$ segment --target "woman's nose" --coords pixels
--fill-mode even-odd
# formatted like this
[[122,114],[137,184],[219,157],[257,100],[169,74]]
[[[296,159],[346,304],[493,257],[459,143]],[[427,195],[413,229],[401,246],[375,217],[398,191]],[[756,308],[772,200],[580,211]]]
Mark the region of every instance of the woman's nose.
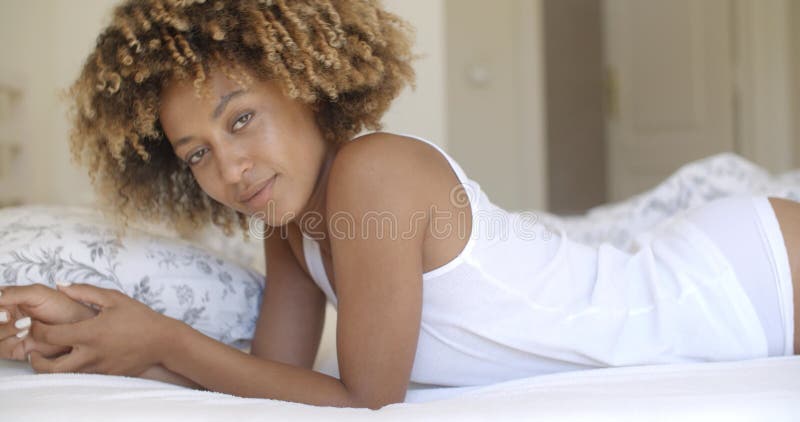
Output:
[[252,168],[252,162],[243,151],[239,151],[235,148],[230,146],[222,151],[218,150],[216,156],[218,160],[218,166],[221,180],[228,184],[239,184],[245,172]]

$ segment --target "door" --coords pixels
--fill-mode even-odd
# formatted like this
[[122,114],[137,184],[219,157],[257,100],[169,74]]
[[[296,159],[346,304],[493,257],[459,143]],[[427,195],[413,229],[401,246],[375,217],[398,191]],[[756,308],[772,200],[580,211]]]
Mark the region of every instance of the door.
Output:
[[479,183],[492,202],[508,210],[547,210],[547,176],[544,125],[544,100],[542,49],[542,5],[540,0],[521,0],[490,2],[483,0],[446,0],[445,5],[446,24],[445,29],[447,58],[447,150],[463,168],[468,176]]
[[604,10],[608,98],[607,107],[607,145],[609,201],[621,200],[655,186],[684,164],[719,152],[735,150],[735,126],[733,57],[731,28],[732,0],[605,0]]

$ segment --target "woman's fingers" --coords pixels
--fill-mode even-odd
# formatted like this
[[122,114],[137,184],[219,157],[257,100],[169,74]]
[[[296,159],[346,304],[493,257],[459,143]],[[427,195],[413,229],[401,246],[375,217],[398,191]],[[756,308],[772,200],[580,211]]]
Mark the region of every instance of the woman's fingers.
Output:
[[24,306],[35,307],[40,305],[47,300],[48,295],[53,295],[58,293],[52,289],[42,284],[33,284],[22,286],[7,286],[0,289],[0,306]]
[[[32,322],[30,318],[23,315],[16,309],[4,308],[0,308],[0,341],[10,337],[24,338],[29,330]],[[1,358],[4,355],[0,355]]]
[[95,311],[73,299],[65,293],[40,284],[35,284],[26,286],[10,286],[3,289],[0,298],[0,308],[4,305],[14,306],[33,318],[50,324],[69,323],[91,318],[96,315]]
[[21,360],[26,360],[23,341],[25,340],[20,339],[15,336],[11,336],[0,340],[0,359]]
[[23,338],[19,338],[15,336],[11,336],[4,339],[0,340],[0,359],[18,360],[19,361],[26,360],[26,355],[32,351],[38,351],[44,356],[49,357],[53,357],[61,355],[70,351],[70,347],[61,346],[57,346],[38,343],[29,336]]
[[34,351],[29,354],[29,360],[33,369],[38,373],[58,373],[85,372],[83,369],[92,364],[94,360],[89,351],[83,348],[75,347],[71,352],[55,358],[48,358],[44,356],[38,351]]
[[14,314],[9,310],[5,308],[0,307],[0,340],[5,339],[15,333],[14,324]]
[[65,294],[74,300],[80,302],[97,306],[101,309],[113,305],[118,297],[123,294],[118,291],[111,289],[106,289],[86,284],[81,284],[59,283],[57,286],[58,290]]
[[26,355],[33,351],[38,351],[44,356],[50,358],[59,356],[70,351],[71,347],[67,346],[51,345],[38,342],[30,335],[22,339],[24,352]]
[[66,324],[58,325],[50,325],[37,321],[33,321],[29,330],[29,335],[38,343],[57,346],[70,346],[84,343],[87,338],[92,338],[86,336],[87,330],[83,323]]

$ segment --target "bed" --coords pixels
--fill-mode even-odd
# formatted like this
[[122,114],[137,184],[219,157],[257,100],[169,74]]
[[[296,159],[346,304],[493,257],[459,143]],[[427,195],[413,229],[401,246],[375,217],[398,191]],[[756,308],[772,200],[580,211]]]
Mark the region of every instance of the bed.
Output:
[[[514,419],[559,421],[564,420],[771,420],[800,420],[800,356],[733,362],[702,363],[599,369],[525,378],[491,385],[455,388],[410,384],[405,403],[390,405],[376,411],[313,406],[263,399],[249,399],[183,388],[159,382],[125,377],[82,374],[34,374],[25,363],[0,361],[0,412],[3,420],[221,420],[388,419],[453,420]],[[158,236],[146,227],[120,241],[99,220],[94,210],[65,207],[25,207],[0,210],[0,283],[49,282],[68,276],[91,280],[102,287],[116,288],[166,314],[186,321],[207,334],[236,347],[247,347],[258,305],[260,269],[265,268],[259,248],[235,238],[224,238],[212,229],[186,240],[161,230]],[[607,241],[622,249],[631,249],[646,238],[647,231],[671,215],[723,196],[742,194],[766,194],[800,200],[800,172],[772,175],[735,154],[725,153],[687,164],[655,188],[627,200],[594,208],[582,216],[562,216],[540,213],[546,224],[561,224],[569,236],[594,245]],[[322,342],[314,369],[334,376],[338,374],[335,346],[335,310],[329,306]],[[211,325],[209,321],[228,321],[228,325]],[[3,254],[2,245],[15,250]]]
[[155,421],[189,420],[196,421],[229,420],[444,420],[520,420],[567,421],[581,420],[604,421],[678,420],[685,421],[797,421],[800,414],[800,356],[737,362],[690,364],[602,369],[533,377],[477,388],[422,388],[409,390],[406,403],[390,405],[376,411],[312,406],[266,399],[247,399],[187,389],[154,381],[110,376],[65,374],[31,375],[20,363],[0,368],[0,410],[5,420]]

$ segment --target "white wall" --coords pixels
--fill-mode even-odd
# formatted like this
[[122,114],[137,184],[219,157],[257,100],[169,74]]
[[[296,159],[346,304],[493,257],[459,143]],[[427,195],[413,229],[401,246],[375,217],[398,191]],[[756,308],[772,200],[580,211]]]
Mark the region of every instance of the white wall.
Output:
[[[68,123],[66,117],[66,102],[59,99],[59,91],[65,89],[76,78],[82,62],[92,47],[115,1],[109,0],[0,0],[0,115],[0,166],[5,145],[21,144],[21,154],[10,163],[10,168],[0,168],[0,204],[19,199],[26,203],[50,203],[77,204],[90,202],[92,197],[87,178],[82,169],[75,168],[70,162],[68,148]],[[446,144],[444,69],[444,26],[443,0],[387,0],[386,6],[411,22],[417,29],[417,45],[414,51],[425,56],[416,63],[418,78],[416,91],[405,90],[386,116],[386,130],[411,133],[426,137],[442,145]],[[3,86],[13,87],[22,93],[7,112],[2,112]]]

